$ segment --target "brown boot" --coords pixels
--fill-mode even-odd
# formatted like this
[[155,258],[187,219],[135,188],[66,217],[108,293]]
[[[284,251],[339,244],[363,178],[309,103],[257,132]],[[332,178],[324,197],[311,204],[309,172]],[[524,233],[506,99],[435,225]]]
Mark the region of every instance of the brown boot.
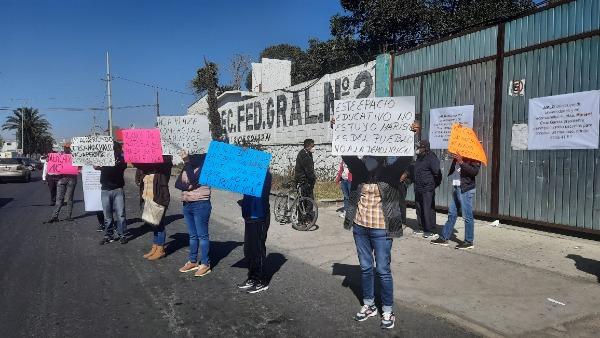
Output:
[[164,246],[157,246],[157,248],[153,255],[152,254],[149,258],[148,256],[148,260],[152,261],[157,260],[166,256],[166,253],[164,249]]
[[157,246],[156,244],[153,244],[151,250],[147,253],[142,256],[147,259],[151,256],[156,252]]

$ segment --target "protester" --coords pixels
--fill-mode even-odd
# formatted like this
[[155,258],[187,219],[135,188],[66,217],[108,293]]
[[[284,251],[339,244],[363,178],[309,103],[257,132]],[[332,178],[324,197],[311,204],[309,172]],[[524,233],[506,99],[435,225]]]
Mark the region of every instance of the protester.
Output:
[[[188,226],[189,238],[189,252],[188,261],[178,270],[183,273],[196,271],[195,276],[199,277],[204,276],[211,272],[209,249],[210,243],[208,226],[212,208],[211,201],[211,191],[210,187],[200,184],[199,180],[206,154],[201,154],[189,155],[184,150],[179,154],[184,162],[184,168],[176,180],[175,187],[182,191],[183,213],[186,222]],[[198,260],[198,255],[199,247],[201,253],[200,260]]]
[[448,175],[452,183],[452,197],[448,212],[448,219],[441,232],[438,239],[431,241],[432,244],[447,246],[449,240],[453,233],[454,228],[458,215],[458,209],[460,208],[465,224],[465,233],[464,242],[454,247],[457,249],[473,249],[474,233],[473,202],[476,191],[476,177],[479,172],[481,164],[479,161],[464,158],[459,155],[453,154],[454,159],[450,168]]
[[314,200],[314,194],[313,192],[316,181],[316,177],[314,167],[313,154],[315,150],[315,144],[313,139],[305,139],[303,143],[303,148],[297,155],[295,167],[295,178],[296,182],[300,187],[301,196],[310,198]]
[[[64,203],[66,204],[67,217],[65,220],[69,221],[73,221],[72,216],[74,191],[77,184],[77,175],[67,174],[63,174],[61,175],[56,175],[58,180],[57,185],[57,194],[55,203],[55,207],[51,217],[46,223],[54,223],[59,221],[59,215]],[[70,154],[70,147],[66,146],[63,149],[63,153]]]
[[45,156],[40,158],[43,164],[42,176],[42,180],[47,183],[50,193],[50,200],[51,198],[50,206],[54,206],[56,202],[57,187],[58,175],[48,173],[48,158]]
[[105,224],[104,215],[103,211],[97,211],[96,214],[98,222],[97,232],[104,232],[105,228]]
[[[344,229],[352,229],[361,270],[361,282],[363,298],[363,306],[353,319],[363,321],[378,314],[375,304],[374,285],[374,264],[380,283],[382,308],[381,329],[392,329],[395,324],[395,316],[393,310],[393,282],[391,270],[391,251],[393,238],[402,236],[403,231],[401,215],[398,208],[400,196],[398,189],[400,178],[413,160],[409,157],[398,157],[392,160],[385,157],[365,156],[361,159],[355,156],[342,156],[343,161],[347,164],[352,177],[348,208],[344,222]],[[335,123],[335,119],[331,119],[331,128]]]
[[344,201],[344,210],[338,215],[342,218],[345,218],[346,211],[348,207],[348,201],[351,184],[352,180],[352,176],[343,160],[342,160],[339,167],[335,182],[339,184],[343,195]]
[[[430,144],[428,140],[424,139],[420,141],[416,151],[417,157],[410,169],[408,177],[414,182],[415,201],[418,225],[422,228],[423,238],[429,238],[435,235],[436,227],[435,194],[435,190],[441,182],[442,176],[440,169],[440,163],[438,158],[430,149]],[[420,233],[417,229],[415,232]]]
[[[101,172],[100,176],[101,190],[101,200],[103,209],[104,225],[104,237],[100,243],[102,245],[118,240],[122,244],[128,243],[125,207],[125,199],[123,187],[125,186],[124,175],[127,165],[123,157],[121,143],[114,142],[114,147],[115,166],[93,167]],[[115,222],[118,236],[114,238]],[[114,212],[116,219],[112,218]]]
[[133,164],[137,168],[136,175],[136,182],[139,186],[140,202],[142,209],[147,208],[147,204],[153,205],[152,202],[158,206],[155,207],[163,209],[162,214],[156,225],[149,225],[153,227],[153,242],[151,250],[142,257],[152,261],[157,260],[166,256],[165,247],[166,235],[164,219],[170,201],[169,182],[173,165],[171,156],[163,155],[163,163],[139,164]]
[[267,234],[270,224],[270,209],[269,198],[271,190],[272,178],[271,172],[267,171],[263,187],[261,196],[257,197],[244,194],[242,202],[242,216],[245,222],[244,245],[244,257],[248,265],[248,278],[242,283],[237,285],[239,289],[246,289],[249,294],[257,293],[268,289],[268,282],[266,274],[266,244]]

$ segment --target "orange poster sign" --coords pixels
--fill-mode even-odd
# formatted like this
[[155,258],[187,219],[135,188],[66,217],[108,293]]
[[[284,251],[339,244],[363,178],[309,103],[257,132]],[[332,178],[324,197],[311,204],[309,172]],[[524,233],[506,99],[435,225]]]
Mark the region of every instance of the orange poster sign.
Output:
[[487,165],[487,157],[483,148],[483,147],[473,129],[466,127],[464,127],[457,123],[454,123],[452,127],[449,139],[448,148],[448,152],[459,155],[463,157],[479,161],[486,165]]

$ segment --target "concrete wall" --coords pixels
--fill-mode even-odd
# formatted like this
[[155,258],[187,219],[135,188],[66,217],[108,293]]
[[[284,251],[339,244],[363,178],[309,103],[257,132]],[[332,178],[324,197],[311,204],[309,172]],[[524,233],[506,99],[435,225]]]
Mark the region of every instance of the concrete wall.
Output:
[[245,141],[265,146],[273,155],[272,171],[283,175],[295,162],[296,156],[304,139],[313,138],[318,146],[315,155],[315,167],[320,179],[333,179],[341,158],[331,155],[331,130],[328,123],[333,115],[333,101],[339,99],[375,97],[375,61],[357,66],[310,81],[262,95],[252,99],[223,105],[219,110],[222,118],[222,123],[228,134],[230,142],[238,144]]
[[266,93],[291,86],[291,61],[274,59],[262,58],[261,63],[252,63],[252,92],[262,92]]

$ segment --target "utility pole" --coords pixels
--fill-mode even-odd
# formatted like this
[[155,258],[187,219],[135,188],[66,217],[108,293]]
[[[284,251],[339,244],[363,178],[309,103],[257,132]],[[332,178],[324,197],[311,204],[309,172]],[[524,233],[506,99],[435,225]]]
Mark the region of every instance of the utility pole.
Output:
[[24,123],[25,115],[25,111],[23,108],[21,116],[21,131],[22,145],[21,143],[22,149],[22,155],[25,156],[25,152],[24,135]]
[[112,112],[112,105],[111,84],[110,68],[109,59],[109,54],[110,53],[106,52],[106,66],[107,70],[106,77],[107,85],[108,107],[108,120],[109,134],[112,138],[113,135]]

